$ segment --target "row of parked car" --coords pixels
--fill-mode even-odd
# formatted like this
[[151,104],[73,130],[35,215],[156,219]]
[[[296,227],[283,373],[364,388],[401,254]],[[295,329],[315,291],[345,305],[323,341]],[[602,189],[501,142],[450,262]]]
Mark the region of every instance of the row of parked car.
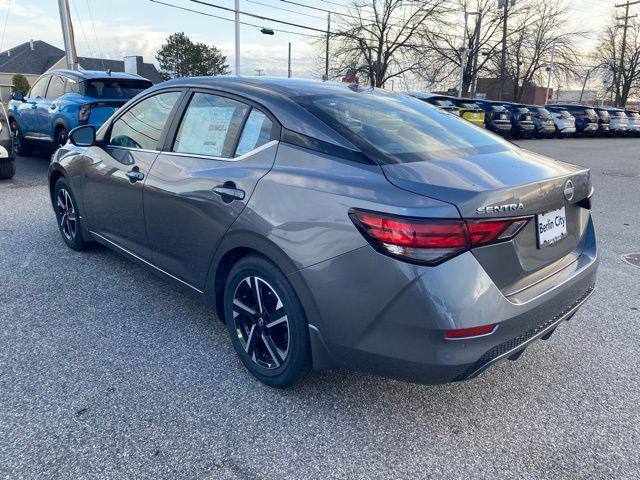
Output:
[[596,107],[572,104],[528,105],[517,103],[461,98],[430,93],[411,92],[410,95],[463,118],[479,126],[483,126],[497,134],[517,139],[526,138],[541,138],[575,136],[640,136],[640,112],[633,110],[625,110],[618,108]]

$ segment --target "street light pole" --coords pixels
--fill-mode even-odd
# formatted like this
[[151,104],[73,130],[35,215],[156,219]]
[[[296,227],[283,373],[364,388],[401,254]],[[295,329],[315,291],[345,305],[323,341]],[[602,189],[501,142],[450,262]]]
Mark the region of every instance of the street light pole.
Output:
[[240,77],[240,0],[235,0],[235,75]]
[[[507,26],[508,8],[509,0],[500,0],[500,3],[503,7],[503,32],[502,41],[501,64],[500,93],[499,98],[502,102],[504,96],[506,77],[506,53],[507,31]],[[514,5],[516,0],[511,0],[511,4]]]
[[288,45],[288,78],[291,78],[292,76],[291,63],[291,42],[289,42]]
[[473,73],[471,85],[471,98],[475,98],[476,93],[477,89],[478,58],[480,46],[480,39],[481,27],[482,15],[479,11],[477,18],[476,28],[475,43],[475,54],[473,58],[473,62],[472,71]]
[[553,73],[554,66],[555,52],[557,38],[554,38],[552,44],[551,57],[550,66],[547,68],[548,72],[548,78],[546,91],[545,98],[545,106],[548,102]]

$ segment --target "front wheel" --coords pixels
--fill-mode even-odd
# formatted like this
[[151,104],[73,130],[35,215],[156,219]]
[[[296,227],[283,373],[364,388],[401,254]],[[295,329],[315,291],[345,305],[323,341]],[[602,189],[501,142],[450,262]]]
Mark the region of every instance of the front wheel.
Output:
[[94,244],[90,241],[86,241],[83,237],[81,226],[82,219],[79,212],[76,200],[70,187],[64,178],[60,178],[56,183],[54,189],[54,195],[53,199],[55,212],[59,230],[64,241],[70,248],[78,251],[90,249]]
[[274,264],[262,257],[251,255],[240,259],[232,269],[226,282],[224,294],[224,315],[234,348],[245,366],[257,379],[270,386],[280,388],[290,387],[304,379],[311,369],[311,353],[307,320],[302,306],[293,288],[285,276]]
[[31,154],[32,150],[31,145],[28,144],[22,135],[22,133],[15,119],[10,120],[10,127],[12,138],[14,151],[16,155],[21,156],[27,156]]

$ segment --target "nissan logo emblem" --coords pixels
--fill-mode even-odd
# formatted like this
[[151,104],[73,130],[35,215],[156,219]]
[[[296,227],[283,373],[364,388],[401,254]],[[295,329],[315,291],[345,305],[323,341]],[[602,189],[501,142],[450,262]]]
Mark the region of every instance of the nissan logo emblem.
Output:
[[571,180],[567,180],[564,187],[564,195],[567,201],[571,201],[573,199],[574,195],[574,186],[572,181]]

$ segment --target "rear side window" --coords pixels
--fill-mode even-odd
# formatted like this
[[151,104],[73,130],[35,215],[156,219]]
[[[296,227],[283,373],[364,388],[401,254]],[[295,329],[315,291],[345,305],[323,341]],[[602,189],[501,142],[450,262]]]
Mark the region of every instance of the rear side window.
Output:
[[77,82],[71,79],[66,79],[65,86],[65,93],[80,93],[80,84]]
[[158,143],[165,124],[175,104],[181,95],[181,92],[166,92],[147,98],[133,106],[114,122],[111,129],[110,145],[131,148],[151,150],[157,149]]
[[239,156],[263,145],[274,139],[272,135],[273,128],[273,124],[269,118],[262,112],[254,108],[251,112],[246,122],[236,150],[235,155]]
[[58,98],[64,94],[65,90],[65,78],[55,75],[52,76],[47,90],[46,97],[48,99],[54,100]]
[[173,150],[178,153],[192,154],[226,158],[232,158],[236,141],[244,120],[249,111],[250,107],[240,102],[213,94],[195,93],[192,98],[186,110],[177,134]]

